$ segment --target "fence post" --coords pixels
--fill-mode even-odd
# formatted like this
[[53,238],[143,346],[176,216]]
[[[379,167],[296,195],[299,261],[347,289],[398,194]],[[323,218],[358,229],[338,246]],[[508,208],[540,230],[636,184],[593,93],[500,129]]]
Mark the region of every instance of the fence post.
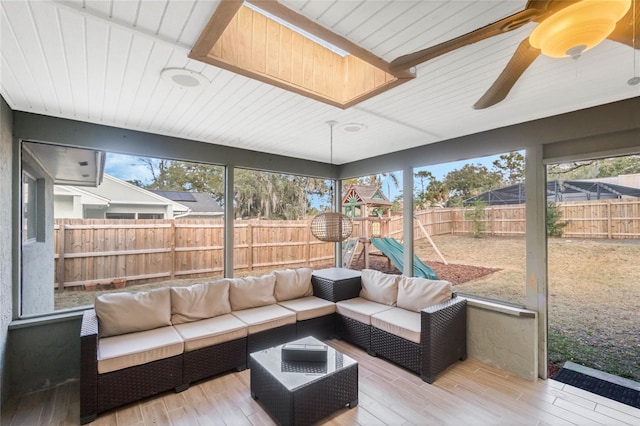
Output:
[[247,256],[248,262],[248,267],[250,271],[253,270],[253,228],[251,220],[249,220],[247,226],[247,242],[248,252]]
[[177,238],[176,232],[175,219],[171,219],[170,236],[170,255],[171,259],[170,266],[170,277],[172,280],[175,279],[176,263],[176,236]]
[[306,232],[307,239],[306,250],[306,263],[307,265],[311,265],[311,229],[309,221],[306,221],[307,225],[305,228]]
[[[497,207],[492,205],[491,209],[492,213],[491,218],[491,236],[495,236],[496,234],[496,227],[497,219],[496,221],[497,211]],[[502,223],[505,223],[500,221],[500,229],[504,231],[502,227]]]
[[59,226],[58,233],[58,269],[57,274],[58,288],[59,292],[64,290],[65,272],[65,225],[62,221]]
[[613,200],[607,200],[606,204],[607,224],[607,233],[608,239],[612,239],[612,228],[611,207],[611,201]]

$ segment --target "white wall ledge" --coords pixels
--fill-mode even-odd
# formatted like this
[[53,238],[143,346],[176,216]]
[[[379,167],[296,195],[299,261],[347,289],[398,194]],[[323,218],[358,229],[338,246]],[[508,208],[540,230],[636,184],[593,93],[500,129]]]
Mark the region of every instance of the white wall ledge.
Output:
[[63,310],[44,315],[29,317],[24,317],[19,319],[15,319],[9,323],[8,328],[10,330],[33,327],[60,322],[75,320],[82,317],[84,311],[88,308],[86,307],[80,307],[67,310]]
[[466,295],[458,297],[464,297],[467,301],[467,305],[486,310],[498,312],[519,317],[534,318],[536,317],[536,312],[524,308],[520,308],[510,305],[497,302],[493,302],[482,299],[477,299]]

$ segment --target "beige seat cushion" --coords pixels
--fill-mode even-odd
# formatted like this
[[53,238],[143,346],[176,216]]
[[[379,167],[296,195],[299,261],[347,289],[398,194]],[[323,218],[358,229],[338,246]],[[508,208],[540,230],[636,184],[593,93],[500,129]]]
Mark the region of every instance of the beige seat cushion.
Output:
[[281,306],[274,304],[260,307],[237,311],[231,313],[248,326],[248,334],[252,334],[290,324],[296,323],[296,314],[293,312]]
[[388,310],[372,315],[371,320],[371,325],[377,328],[416,343],[420,343],[421,318],[421,314],[416,312],[400,308],[393,308]]
[[98,373],[102,374],[179,355],[184,352],[184,342],[173,326],[167,326],[150,330],[102,338],[98,342]]
[[371,316],[375,314],[393,308],[390,306],[371,301],[360,297],[356,298],[336,302],[336,312],[341,315],[358,321],[371,326]]
[[278,304],[296,313],[297,321],[300,321],[332,314],[335,312],[335,303],[313,296],[278,302]]
[[184,341],[185,351],[186,352],[246,337],[248,332],[246,324],[231,314],[226,314],[210,318],[177,325],[175,327],[178,332]]
[[180,324],[215,317],[219,315],[227,314],[231,312],[231,308],[229,300],[229,281],[224,279],[211,282],[193,285],[185,287],[170,287],[171,299],[171,310],[172,314],[171,319],[172,324]]
[[414,277],[407,277],[403,276],[399,282],[398,299],[398,307],[418,312],[427,307],[450,300],[452,296],[452,286],[450,282],[439,280],[432,280]]
[[169,288],[161,288],[146,292],[102,294],[95,299],[95,309],[99,322],[99,337],[106,337],[148,330],[171,325],[171,301]]
[[360,297],[375,302],[391,306],[396,306],[397,300],[399,275],[387,274],[378,271],[367,269],[361,271],[361,278],[362,288],[360,293]]
[[276,303],[274,292],[276,278],[274,274],[270,273],[265,275],[252,277],[252,276],[240,278],[228,279],[230,285],[229,294],[231,309],[235,311],[257,307],[268,305]]
[[300,268],[296,269],[277,270],[272,273],[276,276],[275,291],[275,297],[277,301],[282,301],[309,296],[313,295],[313,290],[311,282],[312,268]]

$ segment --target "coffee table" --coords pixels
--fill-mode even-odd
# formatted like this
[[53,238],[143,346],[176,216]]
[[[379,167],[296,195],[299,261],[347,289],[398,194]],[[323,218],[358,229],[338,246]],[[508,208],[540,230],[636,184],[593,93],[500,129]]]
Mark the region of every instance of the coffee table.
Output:
[[[329,346],[327,353],[327,362],[282,361],[281,351],[283,344],[275,347],[252,353],[249,359],[251,396],[260,402],[265,409],[280,425],[301,425],[313,423],[346,406],[352,408],[358,405],[358,365],[356,361]],[[287,343],[310,344],[324,344],[313,337],[306,337]]]

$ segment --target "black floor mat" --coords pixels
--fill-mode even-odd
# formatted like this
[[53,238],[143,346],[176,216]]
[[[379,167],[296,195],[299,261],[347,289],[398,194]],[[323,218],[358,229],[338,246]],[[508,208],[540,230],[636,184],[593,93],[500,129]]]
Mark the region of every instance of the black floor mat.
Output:
[[640,408],[640,391],[629,388],[597,378],[564,368],[562,368],[552,379],[590,392],[622,403],[636,408]]

